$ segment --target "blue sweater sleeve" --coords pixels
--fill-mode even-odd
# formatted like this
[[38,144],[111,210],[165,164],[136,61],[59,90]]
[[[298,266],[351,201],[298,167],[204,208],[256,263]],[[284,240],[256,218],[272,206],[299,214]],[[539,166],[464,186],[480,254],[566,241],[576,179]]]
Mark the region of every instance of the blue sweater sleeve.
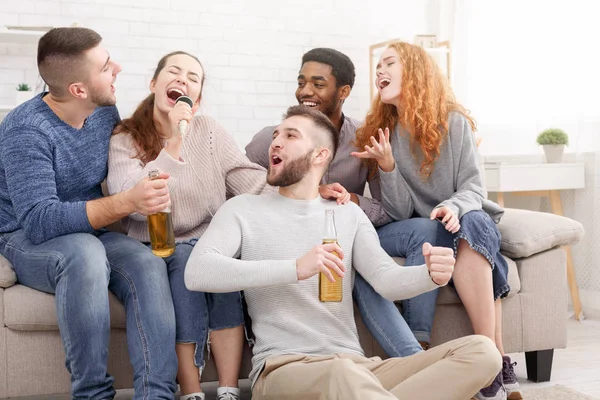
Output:
[[61,202],[57,195],[53,157],[52,145],[46,136],[34,128],[28,127],[21,127],[18,132],[8,132],[8,136],[15,140],[5,140],[0,150],[0,155],[6,170],[6,178],[8,191],[18,222],[31,242],[37,244],[61,235],[79,232],[89,232],[94,231],[88,220],[85,201],[71,202]]

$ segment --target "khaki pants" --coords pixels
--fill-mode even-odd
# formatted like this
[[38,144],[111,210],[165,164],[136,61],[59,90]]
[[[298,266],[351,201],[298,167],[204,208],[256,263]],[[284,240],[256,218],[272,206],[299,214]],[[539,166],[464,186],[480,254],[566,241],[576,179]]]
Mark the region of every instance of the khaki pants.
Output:
[[274,356],[266,360],[265,368],[254,386],[253,400],[306,400],[311,399],[363,400],[396,399],[427,400],[468,400],[482,388],[488,386],[500,371],[502,360],[500,354],[491,340],[486,337],[474,335],[458,339],[405,358],[391,358],[382,361],[379,357],[367,358],[350,354],[341,354],[315,357],[298,355]]

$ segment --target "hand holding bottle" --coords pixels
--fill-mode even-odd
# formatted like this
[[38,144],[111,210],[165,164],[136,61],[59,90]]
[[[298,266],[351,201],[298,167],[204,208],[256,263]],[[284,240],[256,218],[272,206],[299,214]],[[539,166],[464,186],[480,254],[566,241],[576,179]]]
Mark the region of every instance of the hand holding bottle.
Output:
[[331,272],[335,272],[338,276],[343,277],[345,273],[345,267],[342,261],[344,256],[341,247],[336,243],[320,244],[305,255],[296,261],[297,276],[299,280],[305,280],[319,273],[325,274],[330,282],[335,282],[335,278]]
[[152,180],[147,177],[141,180],[131,189],[127,193],[127,198],[131,203],[134,209],[140,214],[147,216],[163,210],[170,207],[171,203],[167,182],[169,178],[169,174],[164,173],[160,173],[157,178]]

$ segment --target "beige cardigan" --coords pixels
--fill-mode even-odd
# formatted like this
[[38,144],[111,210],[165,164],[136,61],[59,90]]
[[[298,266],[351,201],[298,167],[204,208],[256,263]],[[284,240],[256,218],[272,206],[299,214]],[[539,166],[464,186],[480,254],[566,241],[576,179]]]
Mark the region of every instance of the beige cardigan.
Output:
[[[132,188],[153,169],[171,174],[168,183],[171,197],[174,231],[177,240],[200,237],[204,233],[218,208],[230,197],[244,193],[258,194],[262,192],[266,184],[266,172],[264,168],[249,161],[243,154],[229,134],[212,118],[205,116],[198,116],[192,120],[183,144],[181,160],[175,160],[164,148],[159,154],[157,158],[145,165],[135,157],[137,152],[136,147],[130,135],[125,132],[111,137],[107,184],[110,195]],[[150,241],[145,216],[133,214],[124,220],[124,226],[130,236],[145,243]]]

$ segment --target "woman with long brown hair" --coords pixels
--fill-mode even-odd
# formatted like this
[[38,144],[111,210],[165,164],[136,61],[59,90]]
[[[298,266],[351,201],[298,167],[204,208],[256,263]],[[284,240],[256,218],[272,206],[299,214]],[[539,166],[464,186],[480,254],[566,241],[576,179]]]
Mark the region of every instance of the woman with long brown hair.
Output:
[[[193,117],[200,104],[205,72],[198,58],[184,52],[173,52],[160,59],[150,85],[151,94],[141,102],[131,117],[122,121],[116,128],[110,144],[108,186],[110,194],[130,189],[135,183],[148,176],[149,171],[156,169],[162,173],[161,178],[168,180],[168,191],[173,207],[172,218],[176,242],[175,253],[163,259],[170,283],[175,311],[176,329],[176,349],[179,365],[177,376],[182,394],[181,399],[203,400],[205,395],[201,392],[200,377],[204,363],[204,347],[208,338],[219,376],[218,400],[234,400],[239,399],[238,378],[241,365],[244,336],[242,303],[240,292],[215,294],[188,291],[184,283],[184,272],[187,261],[195,243],[207,228],[216,210],[231,196],[244,193],[260,193],[266,185],[266,170],[250,162],[241,152],[229,134],[212,118],[205,116]],[[145,243],[150,242],[146,217],[134,213],[124,221],[128,235]],[[176,99],[184,94],[194,100],[192,107]],[[182,137],[179,124],[183,119],[189,123],[186,131]]]
[[[501,300],[511,291],[507,281],[507,263],[500,254],[500,234],[496,226],[504,212],[500,207],[487,199],[481,178],[474,136],[475,122],[463,106],[458,103],[446,79],[431,57],[420,47],[402,42],[397,42],[390,45],[382,55],[376,70],[376,85],[378,92],[362,128],[357,131],[357,147],[363,151],[352,153],[369,164],[372,172],[380,174],[383,205],[387,213],[396,221],[377,230],[383,248],[393,256],[411,257],[402,246],[399,236],[437,224],[437,246],[453,247],[456,257],[453,284],[469,316],[475,333],[487,336],[494,341],[504,359],[503,368],[493,383],[476,394],[477,399],[507,399],[521,399],[522,395],[509,357],[503,353],[501,324]],[[419,340],[429,342],[437,295],[435,291],[404,302],[405,318]]]

